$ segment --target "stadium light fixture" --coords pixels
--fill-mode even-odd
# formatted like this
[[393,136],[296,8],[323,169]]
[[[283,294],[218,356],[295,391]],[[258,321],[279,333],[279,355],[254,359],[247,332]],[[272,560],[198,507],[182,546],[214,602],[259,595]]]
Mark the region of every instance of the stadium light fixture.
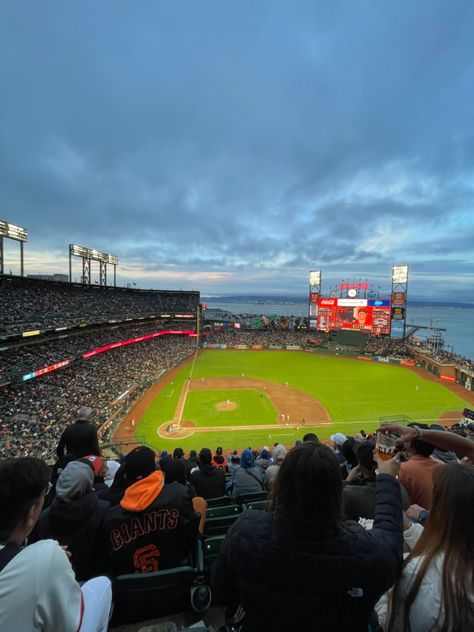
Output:
[[26,242],[28,237],[28,233],[26,229],[10,223],[4,220],[0,220],[0,275],[4,275],[4,254],[3,239],[6,238],[20,242],[21,276],[24,276],[24,242]]
[[321,273],[320,269],[315,271],[310,271],[309,276],[309,285],[311,286],[320,285],[321,283]]
[[408,266],[392,266],[392,284],[403,284],[407,283],[408,279]]
[[23,242],[27,241],[28,234],[27,229],[18,226],[2,220],[0,220],[0,237],[4,237],[18,241]]

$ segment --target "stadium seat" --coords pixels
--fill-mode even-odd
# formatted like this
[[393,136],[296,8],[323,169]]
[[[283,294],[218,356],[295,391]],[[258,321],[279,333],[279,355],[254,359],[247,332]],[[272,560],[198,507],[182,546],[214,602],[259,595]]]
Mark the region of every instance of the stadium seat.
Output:
[[219,552],[221,545],[225,538],[225,535],[220,535],[207,538],[201,542],[201,554],[199,562],[199,567],[205,574],[209,574],[212,566]]
[[243,505],[244,510],[261,510],[266,511],[268,510],[270,505],[270,501],[268,500],[261,500],[259,501],[252,501],[248,502]]
[[229,505],[233,502],[230,496],[226,495],[223,496],[217,497],[216,498],[208,499],[207,500],[208,509],[211,507],[215,507]]
[[111,625],[114,626],[136,622],[191,610],[191,588],[198,583],[198,571],[190,566],[183,566],[152,573],[123,575],[115,577],[112,581],[112,585],[114,608]]
[[212,518],[227,516],[230,516],[241,513],[241,508],[239,505],[231,504],[232,505],[227,505],[219,507],[212,507],[208,508],[206,516],[206,520]]
[[247,504],[252,502],[257,501],[267,500],[267,492],[264,491],[260,492],[255,492],[250,494],[246,494],[238,497],[234,500],[239,504]]
[[207,518],[204,529],[204,537],[206,538],[211,536],[224,535],[227,531],[232,525],[239,516],[239,513],[232,513],[231,515],[221,516],[213,518]]

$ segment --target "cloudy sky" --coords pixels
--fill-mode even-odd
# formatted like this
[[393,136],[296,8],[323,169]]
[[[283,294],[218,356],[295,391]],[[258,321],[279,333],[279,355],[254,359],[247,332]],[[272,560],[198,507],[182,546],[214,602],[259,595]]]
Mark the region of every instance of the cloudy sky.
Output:
[[[411,296],[474,301],[474,3],[470,0],[365,1],[195,0],[18,1],[0,4],[0,218],[27,227],[26,273],[68,272],[68,243],[77,243],[119,256],[118,282],[135,282],[141,287],[199,289],[205,294],[267,293],[305,295],[309,269],[322,269],[325,289],[342,279],[367,278],[388,288],[391,264],[410,264]],[[6,270],[18,271],[19,245],[6,242]]]

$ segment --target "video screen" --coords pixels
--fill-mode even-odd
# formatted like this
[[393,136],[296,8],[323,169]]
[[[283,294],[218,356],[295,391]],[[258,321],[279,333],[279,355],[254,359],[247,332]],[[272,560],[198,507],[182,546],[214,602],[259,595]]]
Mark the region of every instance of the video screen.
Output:
[[321,298],[318,301],[317,330],[327,331],[333,329],[341,329],[363,331],[380,335],[388,335],[390,332],[390,301],[386,300]]

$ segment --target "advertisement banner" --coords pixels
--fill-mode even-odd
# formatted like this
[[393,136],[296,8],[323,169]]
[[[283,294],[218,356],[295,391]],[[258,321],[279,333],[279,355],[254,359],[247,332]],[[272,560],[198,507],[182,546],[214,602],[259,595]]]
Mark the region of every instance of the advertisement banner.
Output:
[[289,350],[300,350],[301,348],[301,346],[299,345],[286,345],[286,349]]
[[409,367],[415,366],[415,362],[411,360],[402,360],[404,359],[400,360],[400,365],[407,366],[411,366]]
[[320,298],[320,294],[317,292],[310,292],[310,303],[318,303],[318,299]]
[[264,348],[264,346],[260,344],[252,344],[251,347],[251,349],[256,350],[263,350]]
[[248,347],[247,345],[243,344],[239,345],[235,345],[234,348],[237,349],[247,349]]

